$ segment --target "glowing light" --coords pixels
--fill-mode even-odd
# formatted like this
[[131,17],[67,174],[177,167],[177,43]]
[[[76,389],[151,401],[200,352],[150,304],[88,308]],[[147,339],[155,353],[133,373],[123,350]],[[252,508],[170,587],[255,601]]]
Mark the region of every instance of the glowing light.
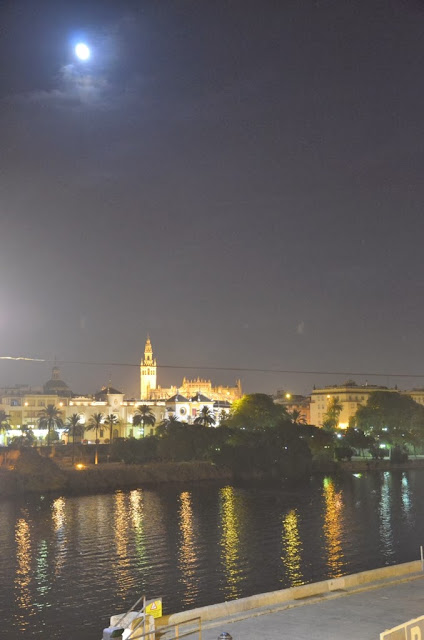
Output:
[[83,61],[85,61],[89,59],[91,54],[89,47],[84,43],[78,43],[75,47],[75,53],[78,58]]
[[76,469],[81,470],[85,468],[85,466],[81,463],[79,463],[75,465]]
[[291,395],[290,393],[286,393],[285,395],[286,399],[291,399]]
[[26,357],[19,356],[21,357],[7,356],[0,356],[0,360],[5,360],[24,361],[44,362],[47,362],[43,359]]

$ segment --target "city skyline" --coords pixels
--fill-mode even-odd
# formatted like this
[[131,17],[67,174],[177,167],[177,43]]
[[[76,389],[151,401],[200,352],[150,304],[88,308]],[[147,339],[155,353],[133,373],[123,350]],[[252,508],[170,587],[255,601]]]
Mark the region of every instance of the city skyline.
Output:
[[[150,332],[169,366],[197,366],[192,375],[206,377],[200,366],[311,371],[353,371],[421,374],[424,343],[421,326],[424,311],[421,248],[424,156],[421,149],[423,92],[417,79],[421,74],[423,8],[416,2],[382,4],[376,0],[353,7],[347,0],[260,6],[255,2],[199,3],[110,2],[36,3],[3,2],[0,54],[7,61],[0,82],[0,117],[3,133],[0,163],[2,231],[0,241],[1,354],[30,356],[63,362],[137,362],[145,334]],[[244,389],[272,392],[283,385],[302,393],[315,384],[334,383],[333,377],[252,373],[243,374]],[[132,371],[69,366],[65,372],[75,387],[95,389],[101,379],[117,376],[120,385],[131,386]],[[36,378],[35,366],[0,362],[1,384]],[[89,60],[75,59],[74,45],[82,39],[92,48]],[[175,374],[163,368],[164,385],[171,384]],[[230,384],[235,374],[222,372],[223,383]]]

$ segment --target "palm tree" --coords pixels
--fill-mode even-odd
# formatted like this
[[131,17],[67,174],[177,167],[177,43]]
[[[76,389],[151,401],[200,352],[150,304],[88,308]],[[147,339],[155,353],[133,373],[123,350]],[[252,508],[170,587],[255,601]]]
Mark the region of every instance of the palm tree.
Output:
[[327,411],[324,415],[323,426],[327,431],[333,431],[337,428],[340,414],[343,409],[343,404],[341,404],[338,397],[332,397],[328,403],[327,407]]
[[5,435],[10,425],[9,424],[10,415],[6,414],[5,410],[0,410],[0,434],[2,431]]
[[306,424],[306,421],[302,414],[301,410],[295,409],[292,410],[288,412],[288,416],[292,423],[296,425],[305,424]]
[[104,421],[105,425],[109,426],[110,432],[109,438],[109,442],[112,443],[113,437],[113,427],[120,424],[120,422],[115,414],[111,414],[107,415]]
[[94,464],[97,465],[98,463],[98,431],[100,428],[104,417],[102,413],[94,413],[90,418],[88,424],[88,430],[95,430],[95,459]]
[[175,414],[171,413],[161,421],[157,429],[156,434],[162,437],[167,431],[168,427],[177,426],[181,426],[186,423],[181,422]]
[[195,418],[194,423],[195,424],[199,424],[207,427],[215,425],[215,418],[212,411],[205,405],[202,409],[199,415]]
[[149,406],[144,404],[145,405],[138,406],[135,412],[133,419],[133,425],[136,426],[142,425],[143,431],[143,437],[145,433],[145,425],[149,425],[153,427],[156,422],[156,418],[154,414],[151,410]]
[[47,445],[50,446],[50,432],[63,427],[62,413],[54,404],[50,404],[40,411],[38,415],[39,415],[38,422],[40,428],[47,428]]
[[227,422],[229,417],[229,414],[223,409],[222,409],[219,415],[219,424],[220,426],[224,426]]
[[72,434],[72,464],[74,464],[75,454],[75,435],[82,435],[83,431],[83,426],[80,421],[82,415],[75,413],[68,417],[67,422],[67,432]]

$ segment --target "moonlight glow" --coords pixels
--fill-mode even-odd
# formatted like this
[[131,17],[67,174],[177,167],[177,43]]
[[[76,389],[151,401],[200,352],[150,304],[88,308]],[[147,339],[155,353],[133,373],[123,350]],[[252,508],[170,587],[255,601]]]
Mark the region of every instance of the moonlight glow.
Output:
[[78,43],[75,47],[75,53],[76,55],[79,59],[84,61],[89,59],[90,57],[90,50],[88,46],[84,43]]

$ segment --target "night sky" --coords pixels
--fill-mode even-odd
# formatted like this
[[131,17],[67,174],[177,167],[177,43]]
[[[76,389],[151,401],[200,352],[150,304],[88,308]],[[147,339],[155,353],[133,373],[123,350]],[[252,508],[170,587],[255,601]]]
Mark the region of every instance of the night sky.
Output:
[[[424,142],[424,3],[417,0],[233,0],[125,1],[13,0],[0,3],[0,270],[0,352],[59,360],[138,363],[148,332],[161,364],[423,374],[424,250]],[[62,375],[75,392],[94,391],[110,379],[129,394],[138,393],[137,369],[62,365]],[[342,382],[348,376],[241,374],[245,389],[271,392],[280,387],[303,393],[316,385]],[[0,384],[41,383],[49,377],[51,364],[14,364],[0,363]],[[204,370],[160,370],[159,383],[167,385]],[[76,61],[72,48],[80,39],[92,46],[92,59],[86,64]],[[368,379],[406,387],[424,384],[424,380]],[[211,373],[214,382],[232,383],[239,373]]]

